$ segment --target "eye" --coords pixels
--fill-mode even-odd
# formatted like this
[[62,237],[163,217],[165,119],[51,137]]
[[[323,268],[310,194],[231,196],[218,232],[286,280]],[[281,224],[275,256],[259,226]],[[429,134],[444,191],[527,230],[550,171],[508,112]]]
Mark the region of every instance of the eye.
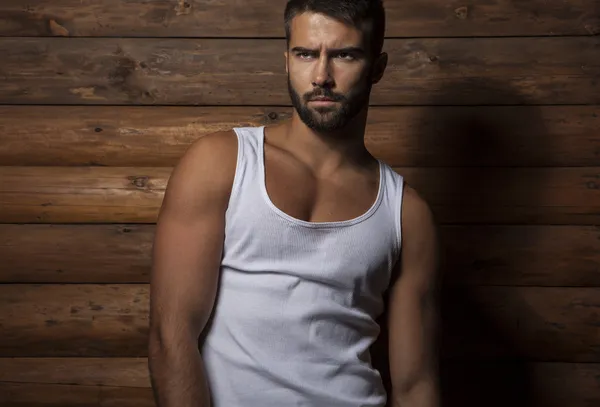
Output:
[[351,54],[347,52],[342,52],[338,54],[338,58],[339,57],[342,59],[349,60],[353,60],[354,58],[355,57]]
[[307,52],[298,52],[297,55],[299,57],[302,59],[307,59],[311,57],[312,55],[311,53]]

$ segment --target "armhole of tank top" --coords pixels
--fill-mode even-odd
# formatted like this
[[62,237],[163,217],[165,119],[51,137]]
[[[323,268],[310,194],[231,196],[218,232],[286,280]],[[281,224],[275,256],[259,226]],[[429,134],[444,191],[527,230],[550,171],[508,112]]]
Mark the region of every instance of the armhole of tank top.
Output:
[[242,135],[239,130],[240,129],[234,128],[234,132],[236,136],[237,144],[237,154],[235,170],[231,191],[229,199],[228,209],[238,196],[241,183],[242,173],[243,169],[242,167],[243,163],[244,151],[244,144],[242,139]]
[[402,240],[403,236],[402,221],[403,199],[405,182],[403,177],[400,174],[397,183],[397,194],[396,223],[396,235],[397,251],[399,257],[402,251]]

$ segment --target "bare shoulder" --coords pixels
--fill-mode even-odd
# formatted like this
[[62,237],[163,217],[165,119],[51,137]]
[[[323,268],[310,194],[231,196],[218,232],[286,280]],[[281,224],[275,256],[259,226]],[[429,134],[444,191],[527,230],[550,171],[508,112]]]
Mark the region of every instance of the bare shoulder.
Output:
[[420,193],[413,187],[405,182],[404,187],[402,209],[402,225],[404,230],[411,233],[430,232],[436,227],[436,222],[435,217],[430,205]]
[[420,193],[409,185],[405,185],[402,208],[402,264],[406,273],[410,270],[424,278],[427,276],[432,276],[436,273],[439,253],[438,226],[433,212],[430,205]]
[[162,207],[175,206],[180,209],[185,205],[190,209],[208,198],[216,204],[225,204],[229,197],[235,174],[238,145],[234,130],[218,132],[206,135],[193,142],[181,157],[173,169],[169,179]]
[[230,171],[235,170],[235,166],[237,159],[237,139],[233,130],[213,133],[203,136],[192,143],[180,159],[175,169],[180,171],[187,170],[202,171],[218,178],[227,178]]
[[437,227],[434,215],[427,201],[412,187],[405,183],[401,215],[402,221],[402,245],[400,259],[397,263],[394,272],[392,301],[401,303],[409,298],[419,298],[423,295],[433,293],[432,289],[437,285],[439,274],[439,247]]

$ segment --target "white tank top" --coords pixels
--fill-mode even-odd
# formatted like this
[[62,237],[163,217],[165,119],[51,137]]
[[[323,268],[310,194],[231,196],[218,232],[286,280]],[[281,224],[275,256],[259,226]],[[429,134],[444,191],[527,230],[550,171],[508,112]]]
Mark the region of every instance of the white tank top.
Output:
[[377,200],[364,214],[351,220],[315,223],[296,219],[277,208],[266,193],[264,170],[264,127],[235,128],[238,140],[237,166],[226,218],[226,231],[218,295],[202,352],[214,407],[348,407],[385,406],[387,396],[379,372],[372,367],[369,348],[380,333],[375,319],[383,312],[383,293],[390,283],[391,271],[399,256],[401,239],[400,227],[403,177],[379,160],[380,178]]

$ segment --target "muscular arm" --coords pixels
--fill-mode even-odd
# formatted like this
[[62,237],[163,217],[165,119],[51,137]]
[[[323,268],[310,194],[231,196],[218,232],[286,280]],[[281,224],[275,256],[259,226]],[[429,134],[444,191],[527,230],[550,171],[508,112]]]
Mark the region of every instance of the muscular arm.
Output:
[[407,186],[405,190],[402,214],[402,256],[398,264],[398,277],[391,290],[389,316],[389,358],[392,387],[392,407],[440,407],[440,402],[436,336],[438,325],[437,293],[438,289],[438,245],[436,228],[432,214],[427,204],[412,188]]
[[158,218],[153,249],[152,269],[150,284],[150,327],[148,349],[149,354],[148,365],[156,402],[159,407],[208,407],[211,403],[202,360],[198,347],[198,339],[209,318],[215,301],[225,227],[224,218],[235,171],[237,146],[234,134],[222,133],[206,136],[195,142],[184,155],[172,172]]

